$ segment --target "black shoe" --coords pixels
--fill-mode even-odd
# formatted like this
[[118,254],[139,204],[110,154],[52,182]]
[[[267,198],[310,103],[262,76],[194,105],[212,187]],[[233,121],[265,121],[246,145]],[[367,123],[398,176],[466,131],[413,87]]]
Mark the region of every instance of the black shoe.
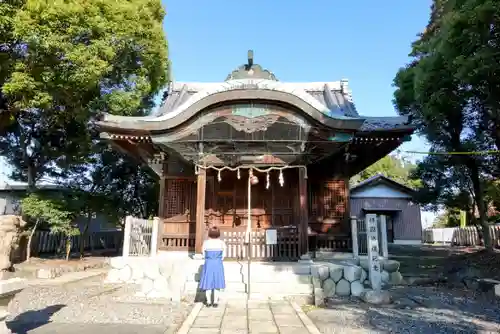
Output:
[[215,302],[212,306],[215,308],[219,307],[218,306],[217,302],[216,304]]
[[207,308],[212,306],[212,304],[209,304],[205,302],[204,304],[205,308],[206,306]]

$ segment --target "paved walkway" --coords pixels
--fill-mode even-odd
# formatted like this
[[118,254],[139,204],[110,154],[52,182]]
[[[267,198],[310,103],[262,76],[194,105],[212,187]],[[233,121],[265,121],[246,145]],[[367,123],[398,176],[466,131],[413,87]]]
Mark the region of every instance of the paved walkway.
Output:
[[224,304],[220,304],[218,308],[207,308],[198,304],[179,331],[178,334],[206,334],[210,333],[229,334],[272,333],[289,334],[319,334],[319,332],[304,312],[295,304],[284,301],[249,301],[248,304],[244,301],[229,301]]

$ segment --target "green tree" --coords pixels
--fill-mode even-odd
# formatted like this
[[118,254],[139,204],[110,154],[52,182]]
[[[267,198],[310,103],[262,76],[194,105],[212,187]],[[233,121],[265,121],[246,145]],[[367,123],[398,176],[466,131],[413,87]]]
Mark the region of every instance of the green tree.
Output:
[[151,110],[155,97],[167,81],[168,71],[167,49],[162,23],[165,13],[159,0],[136,0],[124,1],[102,0],[89,1],[83,0],[24,0],[26,1],[0,1],[0,22],[0,80],[2,123],[0,130],[0,152],[14,168],[13,179],[27,181],[32,189],[38,180],[47,176],[65,177],[63,173],[70,173],[71,166],[83,164],[92,152],[93,141],[97,137],[90,124],[103,112],[126,115],[145,115]]
[[437,228],[441,228],[458,227],[460,224],[460,211],[456,209],[448,209],[444,211],[444,212],[437,216],[433,224],[433,227]]
[[[431,145],[431,152],[465,152],[498,149],[495,143],[495,133],[499,126],[497,121],[494,100],[499,101],[499,95],[495,96],[490,93],[486,99],[486,91],[494,92],[498,78],[492,79],[490,73],[498,73],[498,56],[499,52],[497,20],[500,8],[497,1],[479,0],[436,1],[433,6],[429,23],[426,30],[413,45],[412,55],[414,59],[410,64],[398,72],[395,79],[395,104],[400,114],[408,115],[419,131]],[[457,198],[472,197],[479,214],[479,223],[483,227],[485,247],[492,248],[486,215],[485,185],[499,172],[498,155],[453,155],[437,158],[431,154],[419,164],[420,172],[426,174],[428,182],[424,182],[430,193],[446,189]],[[478,61],[477,54],[489,59],[484,65]],[[463,196],[463,192],[472,189],[472,196]],[[438,179],[441,183],[439,188],[434,184]],[[468,55],[475,60],[468,59]]]
[[395,181],[415,189],[419,185],[419,181],[410,177],[410,175],[416,166],[405,159],[390,155],[387,155],[361,172],[351,178],[350,183],[354,185],[360,182],[376,175],[381,174]]
[[[83,239],[87,236],[93,214],[97,213],[112,223],[123,226],[124,219],[127,215],[131,215],[145,218],[156,215],[158,206],[158,182],[150,169],[133,160],[129,157],[112,149],[104,142],[99,142],[94,145],[94,152],[89,160],[84,164],[73,168],[69,176],[60,181],[61,185],[66,189],[73,200],[67,210],[73,210],[74,214],[86,217],[86,222],[81,232]],[[81,242],[80,247],[80,256],[83,257],[84,250]]]
[[61,193],[55,196],[44,195],[32,193],[22,200],[22,209],[24,214],[35,221],[28,238],[27,249],[27,259],[29,260],[30,256],[31,244],[32,238],[38,225],[42,223],[47,223],[50,227],[51,231],[57,233],[62,233],[65,237],[65,256],[67,261],[69,258],[71,247],[71,236],[79,234],[78,228],[75,223],[75,215],[73,210],[67,210],[71,205],[68,204],[68,199]]

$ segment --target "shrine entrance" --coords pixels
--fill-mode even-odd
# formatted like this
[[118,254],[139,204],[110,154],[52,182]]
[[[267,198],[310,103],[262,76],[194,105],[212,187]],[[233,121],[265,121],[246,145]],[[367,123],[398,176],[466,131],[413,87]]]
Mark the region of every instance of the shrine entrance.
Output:
[[206,167],[206,173],[216,180],[214,184],[214,198],[212,207],[206,207],[205,215],[206,227],[217,225],[221,231],[221,238],[227,243],[227,258],[236,260],[253,259],[263,261],[296,261],[300,256],[300,228],[298,218],[299,198],[297,182],[299,175],[297,168],[273,167],[248,167],[243,166],[234,168],[224,167]]

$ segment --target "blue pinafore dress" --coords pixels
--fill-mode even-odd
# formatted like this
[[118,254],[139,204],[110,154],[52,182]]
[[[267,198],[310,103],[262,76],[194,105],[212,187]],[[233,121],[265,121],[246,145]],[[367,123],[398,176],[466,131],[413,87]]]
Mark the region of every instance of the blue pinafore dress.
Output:
[[203,290],[225,289],[225,279],[223,261],[225,254],[226,245],[221,239],[209,239],[204,242],[203,249],[205,260],[201,274],[199,288]]

